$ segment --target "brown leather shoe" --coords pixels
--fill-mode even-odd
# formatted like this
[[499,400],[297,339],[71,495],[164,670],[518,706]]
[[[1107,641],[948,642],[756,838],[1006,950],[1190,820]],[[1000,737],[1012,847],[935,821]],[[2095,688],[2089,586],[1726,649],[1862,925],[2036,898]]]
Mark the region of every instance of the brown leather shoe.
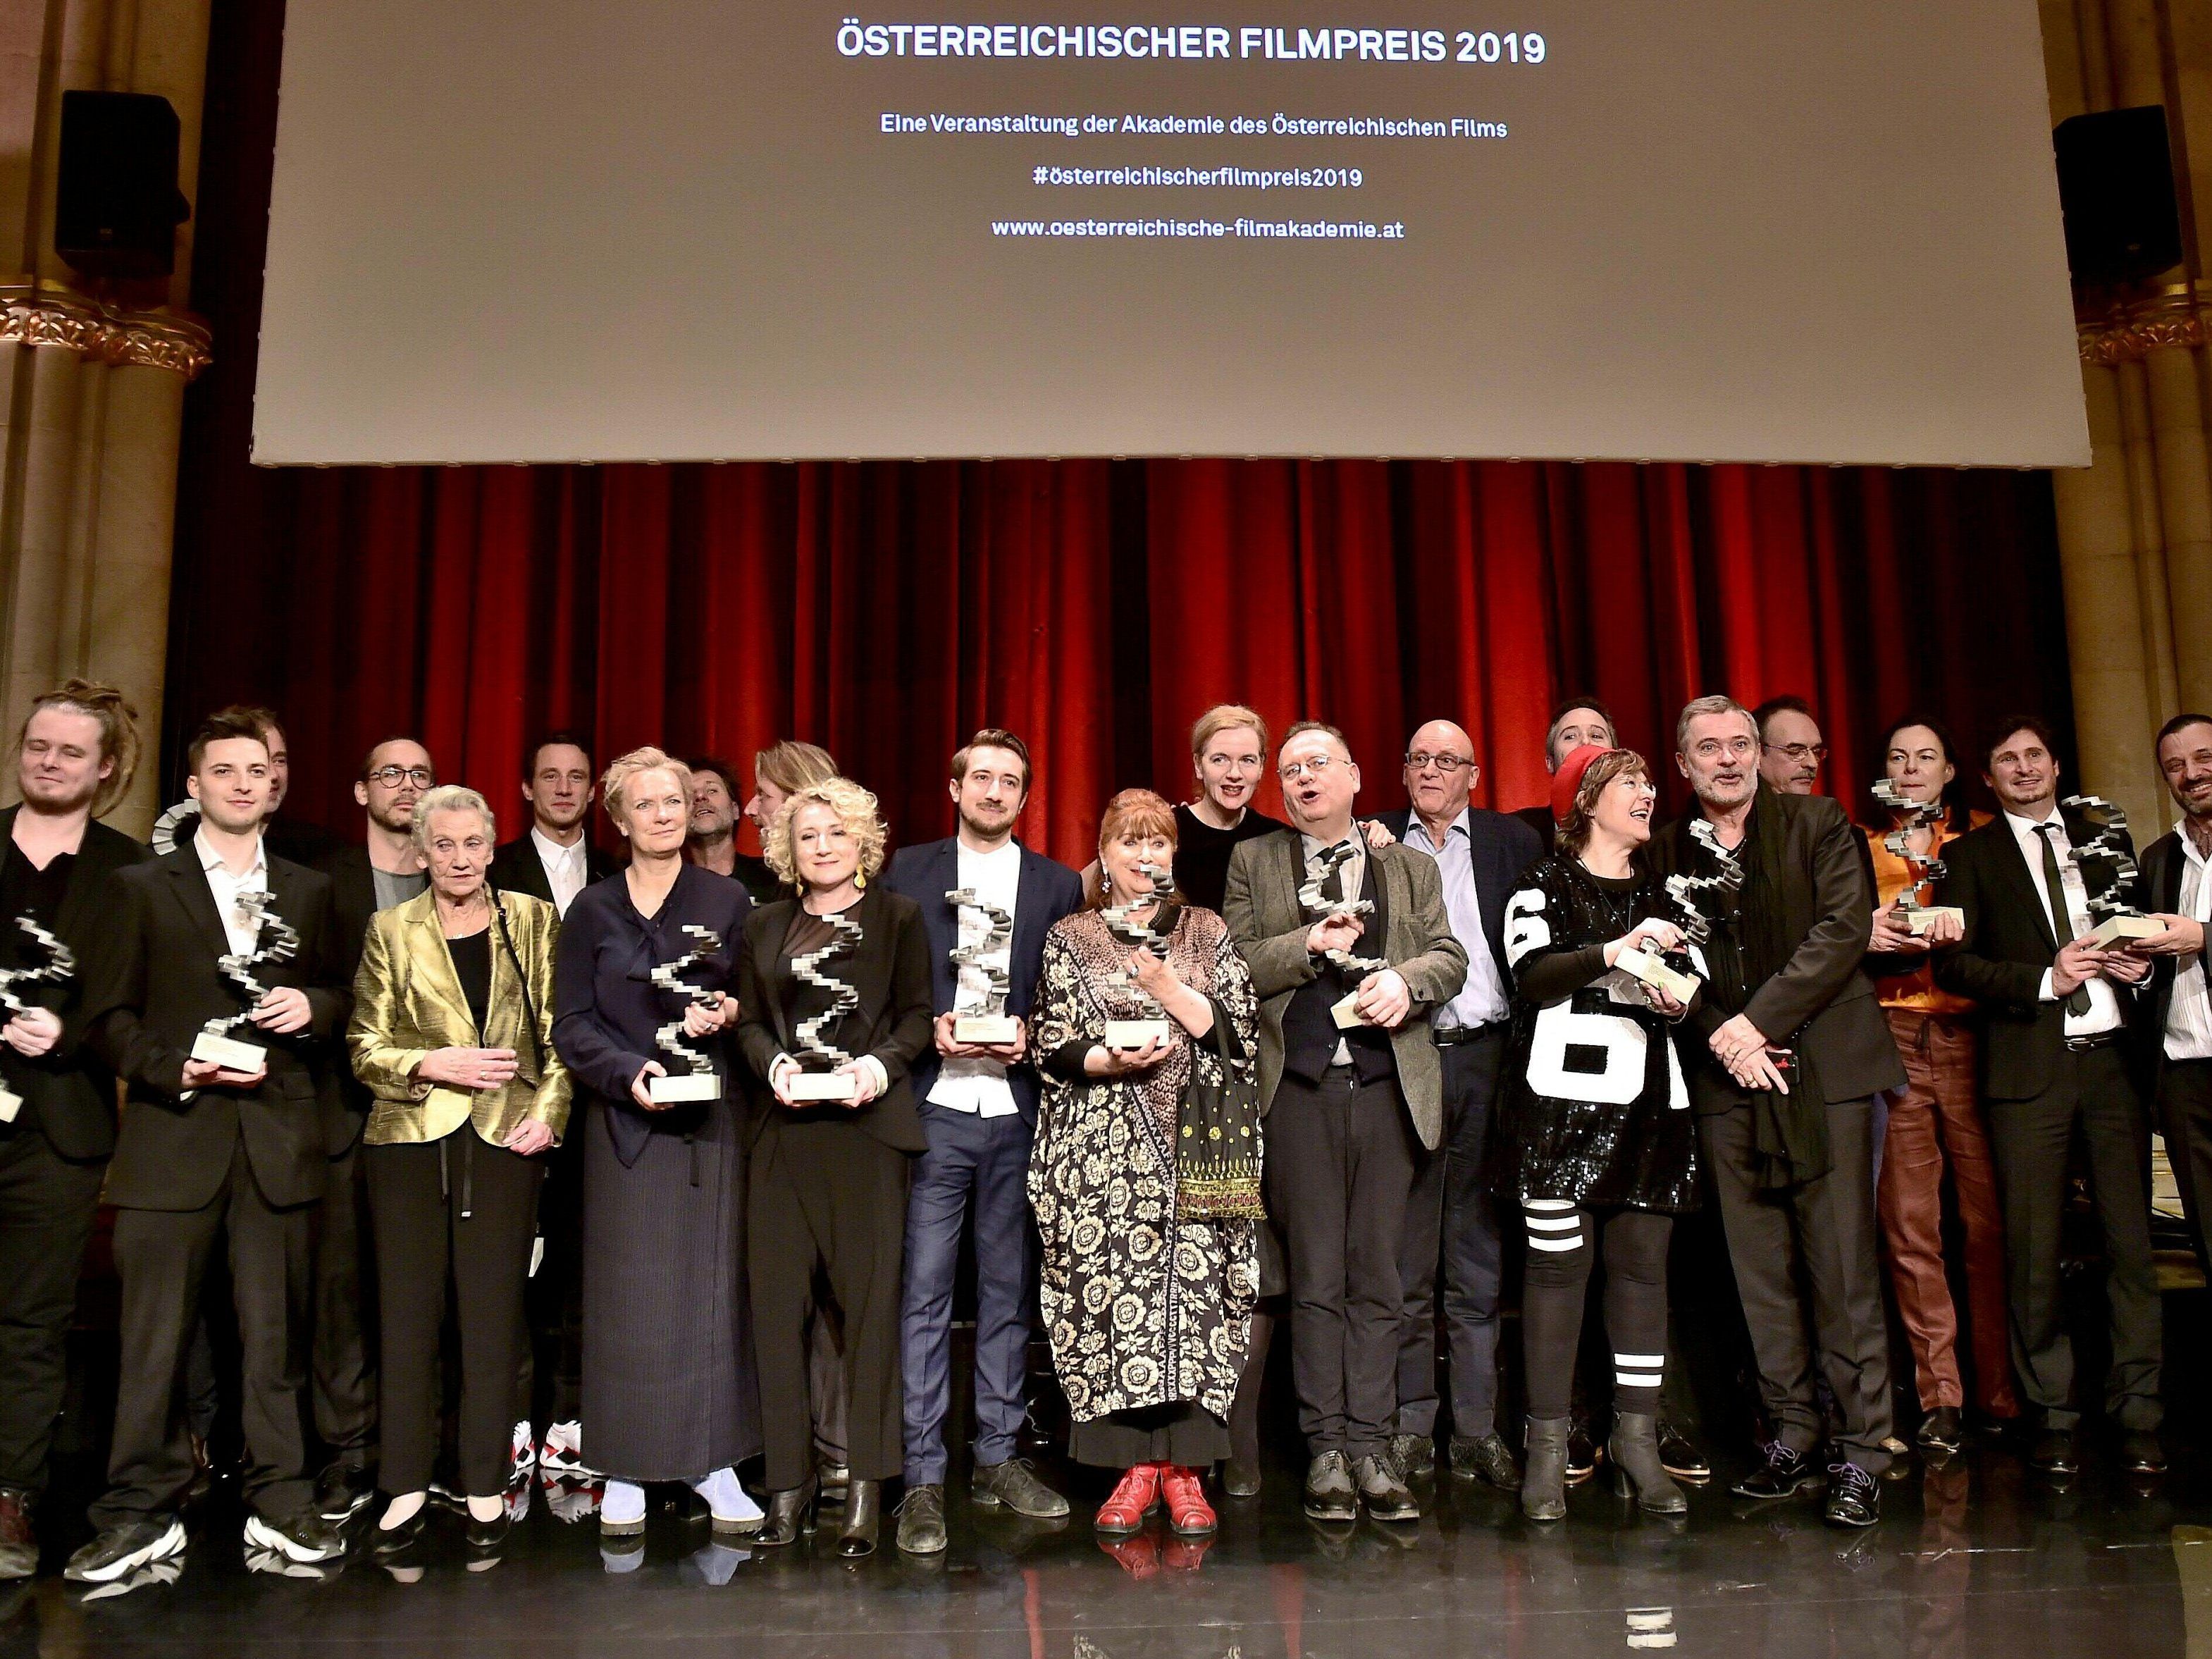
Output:
[[20,1489],[0,1487],[0,1581],[29,1578],[36,1575],[39,1560],[39,1547],[30,1522],[31,1493]]

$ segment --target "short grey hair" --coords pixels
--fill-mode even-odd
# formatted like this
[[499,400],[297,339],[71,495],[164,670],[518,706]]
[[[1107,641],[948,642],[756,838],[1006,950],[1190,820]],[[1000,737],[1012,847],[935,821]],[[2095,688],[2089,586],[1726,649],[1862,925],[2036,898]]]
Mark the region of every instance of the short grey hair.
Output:
[[495,842],[497,836],[495,817],[484,795],[465,786],[448,784],[433,787],[418,799],[410,824],[410,839],[416,851],[427,858],[427,842],[431,817],[441,811],[472,811],[483,817],[487,838]]
[[1759,741],[1761,736],[1759,726],[1750,710],[1731,697],[1721,693],[1695,698],[1685,705],[1678,719],[1675,738],[1677,754],[1686,754],[1689,727],[1693,720],[1704,717],[1732,714],[1742,719],[1749,728],[1754,742]]

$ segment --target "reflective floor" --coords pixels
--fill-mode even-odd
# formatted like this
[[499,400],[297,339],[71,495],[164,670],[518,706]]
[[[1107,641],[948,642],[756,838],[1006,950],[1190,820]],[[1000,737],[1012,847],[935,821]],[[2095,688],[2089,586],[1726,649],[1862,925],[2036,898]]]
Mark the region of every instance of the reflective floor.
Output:
[[1294,1471],[1278,1467],[1260,1498],[1224,1505],[1220,1534],[1206,1546],[1177,1542],[1158,1529],[1108,1551],[1087,1524],[1103,1486],[1091,1473],[1048,1467],[1078,1498],[1077,1520],[1048,1527],[994,1516],[954,1499],[952,1549],[932,1563],[884,1552],[854,1565],[834,1559],[830,1532],[791,1551],[752,1553],[717,1545],[684,1492],[657,1505],[641,1551],[603,1552],[586,1486],[535,1484],[501,1559],[470,1567],[458,1517],[441,1516],[420,1565],[392,1573],[358,1553],[331,1571],[242,1560],[235,1509],[218,1494],[204,1513],[182,1571],[92,1595],[53,1577],[0,1592],[0,1655],[649,1655],[732,1651],[780,1656],[1004,1656],[1006,1659],[1428,1659],[1444,1654],[1497,1654],[1517,1659],[1667,1650],[1698,1655],[2065,1659],[2212,1653],[2212,1462],[2188,1445],[2158,1487],[2132,1489],[2094,1452],[2070,1490],[2056,1491],[2031,1475],[2014,1452],[1990,1446],[1935,1471],[1911,1462],[1885,1485],[1882,1522],[1863,1534],[1826,1528],[1815,1496],[1754,1509],[1714,1485],[1694,1494],[1688,1520],[1674,1526],[1634,1514],[1599,1480],[1575,1492],[1568,1522],[1542,1529],[1523,1523],[1510,1495],[1442,1480],[1418,1527],[1316,1528],[1298,1513]]

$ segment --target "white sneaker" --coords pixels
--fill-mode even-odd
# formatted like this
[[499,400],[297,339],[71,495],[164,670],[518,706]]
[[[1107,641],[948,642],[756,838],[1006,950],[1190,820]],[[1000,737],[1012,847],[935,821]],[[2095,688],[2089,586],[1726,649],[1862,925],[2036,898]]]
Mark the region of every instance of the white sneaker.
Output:
[[607,1481],[599,1510],[600,1528],[603,1534],[627,1534],[641,1533],[645,1530],[646,1498],[642,1486],[617,1480]]
[[118,1582],[153,1563],[180,1558],[187,1549],[188,1537],[180,1518],[171,1516],[163,1529],[138,1546],[111,1559],[97,1560],[97,1565],[88,1565],[97,1559],[99,1538],[80,1549],[65,1569],[64,1577],[74,1582],[100,1584]]
[[553,1474],[595,1479],[599,1473],[585,1463],[581,1453],[581,1424],[574,1419],[553,1425],[548,1429],[538,1454],[538,1466],[542,1472]]
[[763,1510],[741,1485],[732,1468],[726,1466],[694,1485],[694,1489],[709,1505],[714,1531],[745,1535],[757,1532],[765,1516]]
[[526,1480],[536,1465],[538,1455],[532,1426],[526,1419],[515,1423],[511,1439],[509,1482]]
[[255,1513],[247,1516],[242,1531],[246,1549],[276,1553],[295,1562],[312,1564],[332,1559],[344,1553],[344,1540],[334,1532],[321,1540],[295,1538]]

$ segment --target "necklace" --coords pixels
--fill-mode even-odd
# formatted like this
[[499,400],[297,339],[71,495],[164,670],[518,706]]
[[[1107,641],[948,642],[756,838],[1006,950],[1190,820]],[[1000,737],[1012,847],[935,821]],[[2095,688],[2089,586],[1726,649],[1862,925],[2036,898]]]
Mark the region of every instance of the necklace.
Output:
[[1574,860],[1571,868],[1580,878],[1585,904],[1601,927],[1601,938],[1607,940],[1626,934],[1635,920],[1633,913],[1638,895],[1634,887],[1620,894],[1607,890],[1595,875],[1578,858]]

